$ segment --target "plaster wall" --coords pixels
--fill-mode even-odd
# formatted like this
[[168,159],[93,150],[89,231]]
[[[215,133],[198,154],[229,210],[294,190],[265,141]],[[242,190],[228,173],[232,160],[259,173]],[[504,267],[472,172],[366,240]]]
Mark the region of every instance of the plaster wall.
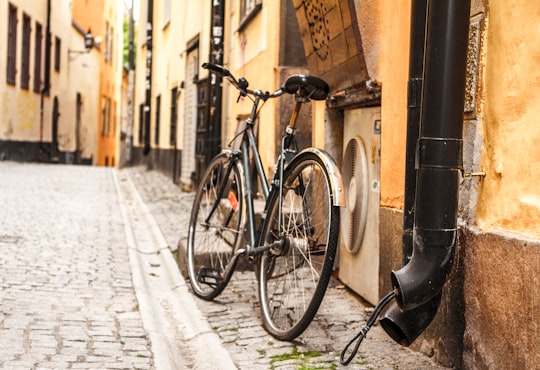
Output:
[[[176,23],[171,17],[167,17],[164,10],[164,0],[156,0],[153,2],[154,8],[153,43],[153,64],[152,77],[153,81],[151,103],[152,108],[151,115],[151,144],[153,148],[157,149],[162,146],[169,147],[170,111],[170,101],[171,69],[171,65],[180,54],[180,45],[176,45],[171,42],[174,38],[173,34]],[[160,105],[159,109],[160,115],[158,144],[156,144],[156,115],[158,110],[157,101],[158,95],[160,98]],[[178,78],[173,78],[177,84]]]
[[[113,0],[98,0],[91,2],[80,0],[74,0],[72,6],[72,16],[75,23],[85,31],[89,30],[94,37],[99,57],[96,62],[97,71],[94,77],[94,84],[98,86],[97,102],[95,114],[96,119],[94,128],[88,131],[96,131],[97,148],[94,163],[100,165],[117,166],[119,162],[119,130],[120,126],[122,62],[122,38],[123,4]],[[104,111],[109,113],[108,124],[102,120]],[[83,48],[79,45],[73,47],[76,51]],[[80,57],[71,61],[79,61]],[[91,65],[90,69],[95,67]]]
[[[185,92],[182,88],[186,73],[186,61],[188,42],[199,36],[199,80],[207,77],[207,72],[200,68],[200,64],[208,59],[209,51],[209,42],[210,2],[204,1],[195,3],[188,0],[184,1],[168,1],[170,8],[170,17],[166,16],[166,0],[154,0],[154,16],[152,76],[151,119],[151,145],[157,149],[170,149],[170,117],[171,91],[174,86],[178,87],[177,106],[177,117],[176,148],[182,151],[184,143],[184,106]],[[143,146],[144,143],[139,141],[140,116],[139,106],[145,102],[146,55],[146,29],[148,0],[142,0],[140,4],[140,16],[137,27],[138,36],[134,43],[137,50],[137,66],[135,74],[136,87],[134,97],[134,111],[133,142],[134,146]],[[155,144],[154,136],[155,128],[156,99],[161,94],[160,124],[160,130],[159,144]]]
[[[46,2],[27,1],[10,1],[18,10],[16,77],[16,85],[8,85],[2,78],[0,90],[0,105],[3,118],[0,122],[0,139],[8,141],[15,152],[6,155],[25,160],[55,160],[64,161],[64,157],[57,157],[63,152],[75,152],[77,143],[76,134],[76,94],[81,91],[85,105],[81,118],[81,144],[85,149],[79,148],[83,157],[88,158],[92,157],[96,151],[95,131],[92,127],[89,131],[85,124],[94,124],[98,107],[93,105],[97,98],[94,87],[98,70],[97,48],[91,54],[71,54],[71,50],[84,50],[84,43],[82,35],[72,24],[72,12],[74,4],[70,2],[51,3],[50,29],[51,33],[51,46],[46,46],[47,9]],[[37,22],[42,26],[41,81],[45,80],[45,54],[48,47],[51,52],[50,79],[50,90],[43,98],[43,120],[40,113],[41,91],[34,91],[34,72]],[[28,90],[21,88],[20,77],[22,31],[22,14],[27,14],[31,21],[29,70],[30,78]],[[57,149],[61,152],[50,151],[50,159],[43,151],[41,140],[46,148],[53,141],[52,132],[52,109],[55,98],[58,103]],[[0,35],[1,40],[7,40],[7,3],[2,5],[0,13],[1,20]],[[59,69],[55,68],[55,41],[57,37],[60,42]],[[6,48],[0,48],[0,68],[5,72]],[[88,112],[89,107],[95,107],[95,112]],[[21,157],[18,152],[27,153]]]
[[86,27],[85,32],[89,29],[96,38],[95,42],[100,42],[104,40],[105,32],[105,24],[103,21],[103,13],[104,5],[106,0],[92,0],[91,2],[86,0],[72,0],[73,18],[80,26]]
[[[82,55],[73,60],[69,63],[68,80],[77,82],[70,84],[66,96],[65,109],[69,111],[68,114],[72,123],[69,128],[66,128],[65,134],[70,138],[65,150],[70,151],[79,150],[81,158],[92,158],[95,160],[97,152],[98,120],[97,112],[99,111],[99,84],[96,83],[96,79],[99,74],[100,53],[95,49],[89,53]],[[81,94],[82,103],[79,132],[77,132],[76,124],[77,93]],[[79,34],[72,37],[72,44],[74,48],[78,45],[83,45],[83,36]]]
[[[280,19],[280,1],[264,2],[260,11],[241,31],[237,32],[240,21],[240,5],[239,0],[229,2],[226,12],[226,18],[231,20],[226,25],[226,42],[225,63],[237,78],[244,76],[250,83],[250,88],[273,91],[281,85],[280,75],[276,68],[278,62]],[[260,112],[259,119],[259,149],[268,176],[272,171],[275,158],[276,112],[276,101],[268,100]],[[224,146],[229,143],[236,131],[238,117],[247,117],[252,109],[251,100],[243,98],[237,105],[238,91],[224,80],[223,87],[224,95],[223,108],[224,125],[222,129]],[[280,99],[287,99],[286,95]]]
[[480,86],[478,100],[479,135],[483,142],[479,168],[487,174],[479,183],[477,209],[466,235],[464,290],[466,327],[464,333],[463,367],[470,369],[513,368],[540,368],[539,326],[540,308],[537,301],[540,290],[538,271],[540,264],[540,227],[540,191],[537,184],[540,180],[540,150],[536,144],[540,131],[537,119],[540,109],[540,93],[536,89],[540,82],[538,67],[540,51],[540,31],[537,20],[540,16],[540,4],[535,1],[486,1],[487,22],[482,37],[483,50],[480,61]]
[[[68,78],[73,60],[69,55],[69,50],[84,50],[84,42],[81,37],[77,35],[75,30],[71,26],[71,7],[69,3],[62,2],[62,3],[51,5],[51,40],[52,44],[51,51],[51,92],[48,100],[52,107],[54,97],[58,99],[58,106],[59,110],[57,139],[58,141],[58,149],[61,151],[75,151],[75,105],[73,101],[75,97],[70,96],[70,89],[76,80]],[[60,41],[60,61],[59,70],[56,70],[54,65],[55,58],[54,53],[56,36]],[[44,129],[44,133],[47,141],[52,140],[52,128],[49,126]],[[46,121],[52,121],[52,113]]]
[[[123,15],[122,10],[121,3],[113,0],[105,0],[103,4],[103,13],[99,18],[103,24],[108,24],[108,32],[104,25],[103,40],[101,44],[100,81],[100,99],[101,103],[99,116],[97,165],[117,166],[119,162],[119,130],[120,122],[119,115],[121,99],[120,95],[121,91],[122,61],[120,52],[122,44],[121,38],[122,30],[122,19]],[[101,112],[105,107],[105,98],[109,100],[110,106],[108,129],[103,129],[104,122],[102,122],[103,116]],[[109,40],[106,39],[108,33]],[[109,50],[107,51],[107,41]]]
[[135,65],[136,63],[135,76],[134,104],[133,113],[133,147],[142,147],[144,144],[140,135],[141,126],[140,107],[145,101],[145,80],[146,70],[144,67],[146,64],[146,49],[145,45],[146,35],[147,0],[141,0],[139,3],[139,20],[135,26],[137,29],[137,36],[134,40],[134,47],[136,50],[136,56]]
[[486,233],[474,228],[466,232],[464,296],[466,326],[463,339],[463,368],[468,369],[540,369],[540,331],[539,320],[540,316],[538,266],[540,266],[540,243],[538,239],[525,237],[521,234],[499,231]]
[[378,6],[370,11],[378,13],[379,26],[373,26],[374,33],[367,33],[368,37],[363,38],[364,48],[367,52],[372,44],[373,49],[378,51],[377,55],[372,55],[368,52],[366,58],[368,70],[373,71],[370,77],[382,83],[381,110],[381,207],[388,207],[398,209],[403,209],[404,174],[405,170],[405,146],[407,111],[407,87],[410,19],[410,1],[399,1],[386,0],[377,2]]
[[[20,85],[21,42],[22,38],[22,18],[24,13],[31,17],[31,28],[35,33],[35,21],[41,22],[44,31],[46,24],[46,3],[36,4],[28,0],[11,2],[17,9],[18,22],[17,27],[16,66],[17,72],[14,86],[6,83],[5,75],[7,66],[7,55],[8,23],[8,2],[3,3],[0,7],[0,42],[3,46],[0,50],[0,70],[2,74],[0,81],[0,111],[2,115],[0,122],[0,140],[25,141],[40,141],[40,94],[33,91],[33,76],[35,36],[32,31],[30,42],[30,81],[28,90],[22,89]],[[50,104],[47,103],[44,113],[50,120]]]
[[540,29],[537,22],[540,17],[540,4],[536,1],[510,1],[489,1],[489,23],[486,38],[487,45],[485,59],[484,96],[484,118],[483,133],[485,144],[483,148],[481,165],[488,175],[481,183],[477,214],[477,223],[482,230],[503,229],[522,233],[535,237],[540,237],[540,189],[537,185],[540,181],[540,147],[536,141],[540,136],[540,126],[537,121],[540,114],[540,92],[536,87],[540,85]]
[[[182,85],[186,77],[186,51],[188,42],[199,35],[199,78],[205,78],[200,66],[208,57],[208,27],[210,16],[210,4],[202,1],[197,7],[187,1],[168,1],[160,0],[154,2],[154,33],[153,56],[152,117],[152,145],[157,148],[170,149],[171,89],[178,87],[177,102],[177,147],[182,148],[184,144],[183,137],[184,100]],[[156,98],[159,94],[161,98],[159,144],[155,145],[154,138],[156,119]],[[169,3],[170,9],[169,17],[167,16],[166,3]],[[187,23],[185,19],[191,20]]]

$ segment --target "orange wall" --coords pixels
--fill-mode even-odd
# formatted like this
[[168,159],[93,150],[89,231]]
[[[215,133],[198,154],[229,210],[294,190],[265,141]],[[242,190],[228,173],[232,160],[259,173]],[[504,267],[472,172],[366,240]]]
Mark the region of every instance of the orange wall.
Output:
[[83,27],[85,31],[89,29],[93,35],[103,35],[104,33],[103,11],[104,5],[104,0],[72,0],[72,14],[73,20]]
[[[381,114],[382,127],[381,142],[381,206],[399,209],[403,208],[404,190],[406,120],[407,116],[407,87],[410,19],[410,1],[379,0],[357,4],[357,11],[362,34],[363,47],[366,53],[366,62],[370,78],[382,83]],[[362,28],[362,25],[369,25],[376,18],[378,24]]]
[[[98,110],[97,114],[98,120],[97,135],[98,133],[96,164],[101,166],[105,165],[112,166],[118,166],[118,137],[120,121],[119,114],[120,104],[119,91],[120,78],[122,71],[118,68],[120,55],[119,50],[122,46],[118,35],[122,33],[121,24],[115,20],[123,14],[117,14],[118,8],[116,1],[96,0],[74,0],[72,4],[73,19],[84,29],[90,29],[100,52],[100,72],[99,85]],[[102,109],[104,109],[106,99],[110,100],[110,134],[102,134],[103,118]],[[109,23],[109,39],[113,38],[113,62],[105,61],[105,51],[107,34],[106,23]],[[114,33],[111,37],[111,26]]]
[[477,215],[478,225],[484,229],[504,229],[528,234],[536,237],[540,236],[540,170],[540,147],[537,142],[540,137],[540,126],[538,119],[540,112],[540,31],[538,24],[540,17],[540,3],[535,0],[522,1],[514,0],[490,1],[485,62],[484,89],[484,143],[481,165],[488,175],[481,183]]

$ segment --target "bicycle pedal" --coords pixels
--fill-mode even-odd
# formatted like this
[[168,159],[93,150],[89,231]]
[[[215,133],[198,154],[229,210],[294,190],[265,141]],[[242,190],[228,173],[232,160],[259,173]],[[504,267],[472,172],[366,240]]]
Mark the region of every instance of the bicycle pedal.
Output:
[[201,267],[198,273],[197,278],[200,283],[205,284],[212,286],[216,286],[223,280],[222,277],[222,271],[214,268],[208,267]]

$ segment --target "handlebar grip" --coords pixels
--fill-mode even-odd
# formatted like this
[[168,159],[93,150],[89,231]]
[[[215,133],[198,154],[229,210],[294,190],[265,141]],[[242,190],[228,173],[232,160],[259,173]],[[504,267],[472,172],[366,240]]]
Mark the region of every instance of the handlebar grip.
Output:
[[224,68],[224,67],[219,65],[206,62],[202,64],[202,68],[207,69],[213,72],[221,75],[226,77],[231,75],[229,70]]

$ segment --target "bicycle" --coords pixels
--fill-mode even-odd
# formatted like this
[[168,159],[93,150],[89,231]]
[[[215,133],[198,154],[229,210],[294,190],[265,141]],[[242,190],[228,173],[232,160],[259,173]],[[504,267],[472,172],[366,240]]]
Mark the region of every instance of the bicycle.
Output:
[[[210,161],[197,188],[189,224],[187,247],[188,277],[194,294],[202,299],[211,300],[218,296],[228,284],[240,256],[247,256],[255,265],[264,328],[277,339],[289,341],[300,335],[310,324],[322,301],[333,269],[339,230],[339,206],[344,206],[345,202],[340,172],[331,156],[321,149],[309,148],[299,152],[294,133],[300,107],[309,100],[325,100],[330,89],[323,80],[309,75],[290,75],[279,89],[272,93],[249,89],[248,81],[242,77],[237,80],[230,71],[219,65],[204,63],[202,67],[227,79],[239,92],[239,98],[248,97],[253,104],[245,129],[232,140],[242,136],[240,150],[225,149]],[[295,95],[295,103],[290,122],[282,138],[274,176],[270,184],[264,170],[253,128],[259,111],[268,99],[279,97],[286,93]],[[254,205],[254,183],[258,178],[266,202],[262,219],[256,224]],[[254,164],[254,180],[250,170],[251,158]]]

